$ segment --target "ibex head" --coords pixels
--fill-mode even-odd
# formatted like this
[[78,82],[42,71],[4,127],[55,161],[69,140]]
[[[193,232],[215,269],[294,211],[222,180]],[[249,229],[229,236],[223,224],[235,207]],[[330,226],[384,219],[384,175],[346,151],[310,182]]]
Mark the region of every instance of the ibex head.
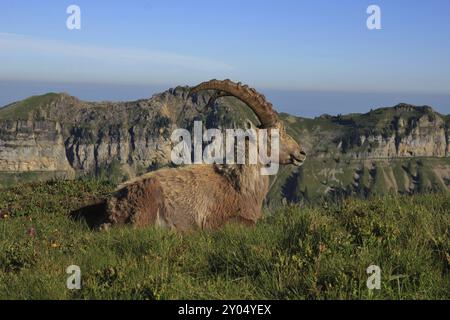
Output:
[[217,91],[212,96],[208,104],[221,97],[230,96],[236,97],[252,109],[260,122],[260,129],[270,129],[274,128],[279,130],[280,145],[279,152],[279,163],[284,165],[291,164],[297,166],[301,166],[306,158],[306,154],[300,146],[292,137],[287,134],[283,123],[279,120],[277,115],[273,108],[272,104],[267,101],[264,96],[260,94],[254,89],[240,83],[235,83],[228,79],[223,81],[217,80],[211,80],[200,84],[190,90],[190,95],[206,90],[213,90]]

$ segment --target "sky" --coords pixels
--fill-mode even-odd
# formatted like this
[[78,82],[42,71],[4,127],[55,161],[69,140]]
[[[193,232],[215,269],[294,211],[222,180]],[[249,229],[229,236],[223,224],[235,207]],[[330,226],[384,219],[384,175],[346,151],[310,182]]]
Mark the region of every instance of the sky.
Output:
[[[339,1],[325,0],[266,0],[228,1],[136,0],[125,1],[59,0],[1,0],[0,5],[0,106],[30,95],[54,91],[65,91],[84,99],[97,100],[125,100],[149,97],[154,93],[178,85],[193,85],[212,78],[223,79],[227,78],[247,83],[267,95],[280,111],[307,116],[368,111],[372,107],[391,106],[400,102],[432,106],[442,113],[450,114],[450,0],[343,0]],[[81,8],[81,30],[70,30],[66,27],[67,7],[74,4]],[[366,25],[368,5],[377,4],[381,10],[381,30],[369,30]]]

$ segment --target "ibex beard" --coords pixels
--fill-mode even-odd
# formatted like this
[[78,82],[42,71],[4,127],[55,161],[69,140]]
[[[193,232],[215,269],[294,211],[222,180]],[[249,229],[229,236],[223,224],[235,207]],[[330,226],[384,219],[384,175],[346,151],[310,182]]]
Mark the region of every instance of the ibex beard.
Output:
[[[263,161],[255,164],[197,164],[177,168],[157,170],[124,183],[100,206],[106,217],[102,229],[114,224],[132,224],[136,227],[156,225],[182,231],[219,228],[232,220],[252,227],[262,216],[262,207],[269,188],[269,177],[261,172],[261,168],[266,166]],[[270,103],[266,101],[265,97],[247,86],[227,80],[210,80],[191,89],[189,97],[206,90],[213,91],[210,102],[225,96],[232,96],[242,101],[254,112],[260,123],[259,130],[277,129],[279,139],[278,162],[281,165],[290,165],[301,166],[306,158],[306,154],[295,140],[287,134],[283,125]]]

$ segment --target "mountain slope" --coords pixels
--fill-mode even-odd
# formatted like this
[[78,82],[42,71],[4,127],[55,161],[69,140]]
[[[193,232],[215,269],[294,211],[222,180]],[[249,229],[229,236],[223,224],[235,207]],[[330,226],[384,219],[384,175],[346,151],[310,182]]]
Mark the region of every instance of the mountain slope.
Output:
[[[107,175],[117,180],[122,180],[170,164],[170,134],[176,127],[192,129],[194,120],[202,120],[207,128],[243,127],[246,118],[257,121],[250,111],[234,98],[224,98],[209,109],[204,109],[209,97],[206,93],[187,99],[188,87],[178,87],[146,99],[129,102],[103,102],[97,103],[82,101],[67,94],[49,94],[33,97],[8,105],[0,110],[0,185],[7,185],[26,180],[47,179],[55,177],[68,178],[86,174]],[[288,132],[300,142],[309,155],[304,167],[298,170],[290,166],[282,168],[273,182],[268,201],[269,206],[283,202],[314,201],[323,197],[342,197],[350,194],[364,196],[387,192],[408,193],[449,190],[450,176],[450,117],[439,114],[430,107],[417,107],[405,104],[400,104],[392,108],[381,108],[365,114],[352,114],[333,117],[326,115],[313,119],[302,118],[280,113],[280,118],[285,122]]]

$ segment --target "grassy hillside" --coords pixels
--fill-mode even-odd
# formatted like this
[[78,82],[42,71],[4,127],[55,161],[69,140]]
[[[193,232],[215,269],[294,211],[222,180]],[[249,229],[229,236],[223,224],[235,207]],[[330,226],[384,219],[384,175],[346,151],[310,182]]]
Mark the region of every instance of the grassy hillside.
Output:
[[387,194],[413,194],[433,192],[449,192],[450,182],[442,172],[445,172],[450,165],[450,158],[426,158],[371,160],[353,160],[347,159],[341,160],[325,158],[321,159],[308,159],[300,169],[290,166],[282,167],[274,182],[268,198],[270,205],[276,205],[281,202],[283,198],[292,203],[302,202],[315,203],[328,199],[344,198],[348,196],[366,198],[372,196],[381,196]]
[[43,116],[50,108],[52,103],[53,103],[62,95],[55,93],[48,93],[48,94],[37,96],[33,96],[21,101],[16,102],[6,106],[0,109],[0,119],[7,120],[29,120],[39,118],[39,111]]
[[[62,299],[176,299],[180,298],[305,299],[450,299],[450,198],[444,194],[419,195],[411,197],[373,197],[368,200],[348,199],[341,203],[310,207],[289,206],[267,215],[257,227],[249,229],[236,225],[230,225],[219,231],[181,234],[159,229],[134,230],[126,227],[114,228],[108,232],[91,231],[85,223],[71,220],[67,217],[71,210],[109,192],[113,187],[110,183],[94,180],[78,180],[70,182],[53,182],[30,184],[2,191],[0,197],[0,299],[35,299],[39,298]],[[65,269],[72,263],[81,267],[83,286],[79,291],[67,291]],[[366,286],[366,268],[374,264],[382,268],[381,290],[370,292]]]

